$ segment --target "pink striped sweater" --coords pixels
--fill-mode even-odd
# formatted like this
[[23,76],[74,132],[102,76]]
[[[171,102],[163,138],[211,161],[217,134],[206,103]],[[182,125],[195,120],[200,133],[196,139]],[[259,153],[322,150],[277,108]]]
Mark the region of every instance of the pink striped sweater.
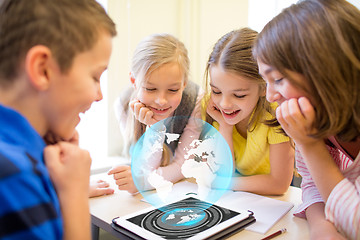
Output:
[[[344,152],[338,148],[328,147],[329,151],[337,165],[345,177],[342,181],[338,183],[329,196],[325,206],[325,215],[327,220],[331,221],[340,232],[349,239],[356,239],[360,240],[360,152],[354,161]],[[298,171],[302,177],[302,181],[301,185],[302,191],[302,198],[303,202],[293,214],[296,216],[305,218],[305,210],[311,205],[318,202],[324,202],[314,183],[299,151],[296,149],[295,157],[296,159],[296,166]],[[340,146],[335,143],[338,147]]]

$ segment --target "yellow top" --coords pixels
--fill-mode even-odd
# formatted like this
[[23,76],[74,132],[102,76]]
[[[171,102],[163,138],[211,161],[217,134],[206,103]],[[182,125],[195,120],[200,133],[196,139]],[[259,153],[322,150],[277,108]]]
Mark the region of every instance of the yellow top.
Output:
[[[258,121],[255,128],[251,131],[247,130],[247,137],[246,139],[237,131],[235,125],[233,131],[233,141],[234,153],[236,168],[240,174],[245,175],[268,174],[270,173],[269,146],[271,144],[275,144],[289,141],[289,138],[280,133],[275,132],[281,127],[270,127]],[[266,112],[265,119],[270,120],[274,118],[270,113]],[[216,121],[212,125],[217,129],[219,129],[219,125]],[[278,105],[272,103],[271,106],[274,110]]]

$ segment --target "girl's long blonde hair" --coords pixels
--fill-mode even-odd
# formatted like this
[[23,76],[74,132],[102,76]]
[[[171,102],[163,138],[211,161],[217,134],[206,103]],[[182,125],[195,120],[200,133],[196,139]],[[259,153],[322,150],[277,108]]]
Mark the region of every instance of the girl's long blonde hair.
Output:
[[[134,115],[129,108],[129,102],[137,96],[138,91],[144,83],[145,83],[152,72],[162,66],[169,63],[178,63],[181,71],[184,77],[184,83],[187,83],[189,76],[190,63],[187,50],[183,43],[172,35],[165,33],[160,34],[154,34],[147,37],[138,44],[133,55],[131,67],[131,75],[135,79],[137,87],[136,90],[130,91],[127,94],[125,101],[121,101],[124,103],[124,109],[127,113],[126,130],[124,134],[124,143],[123,154],[128,157],[130,148],[133,144],[135,144],[145,131],[147,126],[135,119]],[[164,149],[164,154],[169,154],[166,147]]]

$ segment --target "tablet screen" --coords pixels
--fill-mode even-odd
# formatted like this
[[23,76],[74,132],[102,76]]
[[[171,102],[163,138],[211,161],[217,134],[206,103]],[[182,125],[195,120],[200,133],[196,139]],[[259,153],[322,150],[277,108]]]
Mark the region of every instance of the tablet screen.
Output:
[[146,239],[189,239],[193,238],[200,239],[204,239],[228,228],[232,226],[239,226],[238,223],[240,223],[251,215],[248,211],[240,212],[235,211],[219,206],[208,203],[192,197],[190,197],[164,206],[158,209],[149,209],[129,215],[114,219],[114,223]]

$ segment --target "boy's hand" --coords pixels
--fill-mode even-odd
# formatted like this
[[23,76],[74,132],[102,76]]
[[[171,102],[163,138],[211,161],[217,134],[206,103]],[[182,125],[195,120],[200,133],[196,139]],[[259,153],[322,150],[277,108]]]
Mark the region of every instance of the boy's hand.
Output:
[[131,110],[132,110],[136,119],[142,123],[148,126],[152,126],[153,124],[157,123],[157,120],[153,118],[154,113],[144,104],[138,100],[136,99],[131,101],[130,101],[129,105]]
[[119,190],[125,190],[132,194],[137,193],[138,191],[135,185],[133,180],[131,171],[131,167],[127,165],[119,165],[121,166],[117,166],[109,170],[108,175],[114,174],[113,175],[113,177],[117,185]]
[[88,196],[91,159],[89,152],[81,149],[77,146],[71,143],[65,142],[59,142],[58,144],[52,145],[47,146],[44,150],[44,156],[45,162],[49,172],[50,176],[59,195],[62,193],[71,194],[79,194],[84,193]]

